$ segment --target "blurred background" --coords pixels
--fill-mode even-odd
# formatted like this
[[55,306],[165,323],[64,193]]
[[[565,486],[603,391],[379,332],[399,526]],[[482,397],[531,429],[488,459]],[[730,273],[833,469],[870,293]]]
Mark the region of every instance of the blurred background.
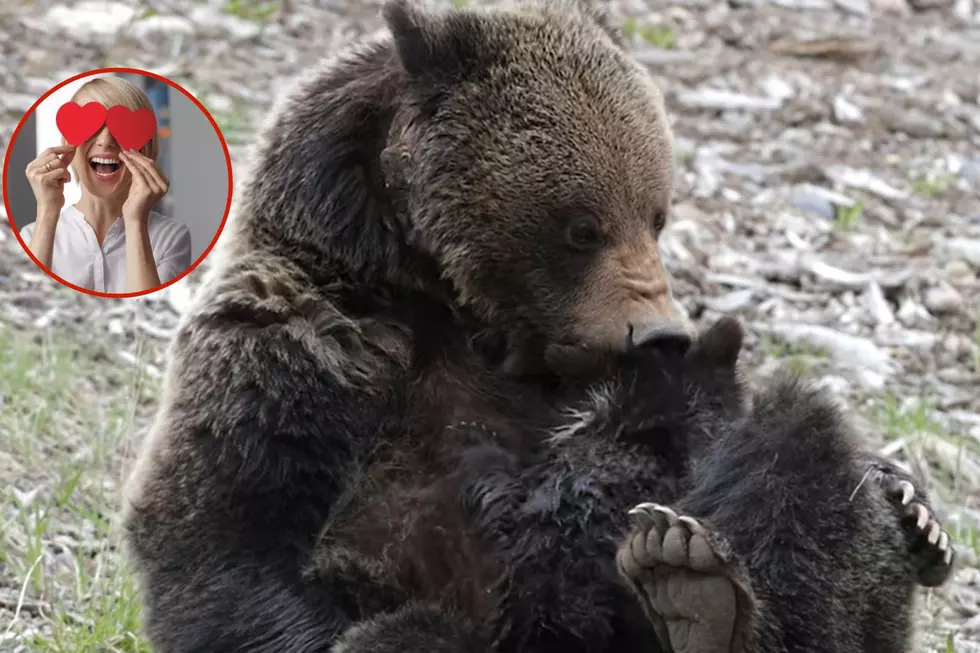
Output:
[[[626,34],[630,49],[663,88],[676,140],[675,192],[671,223],[660,241],[678,299],[698,324],[726,314],[738,316],[748,328],[746,371],[755,380],[784,365],[804,372],[838,396],[875,449],[928,478],[940,517],[954,538],[961,565],[950,585],[921,594],[917,653],[980,652],[980,242],[980,0],[611,0],[606,3]],[[35,267],[0,220],[0,651],[145,651],[137,597],[114,522],[119,486],[156,406],[166,343],[207,265],[151,298],[111,300],[83,296],[61,287]],[[246,144],[291,76],[382,26],[378,0],[147,0],[7,0],[0,11],[0,142],[5,147],[18,120],[42,93],[73,74],[108,65],[134,66],[170,77],[199,98],[220,123],[238,173]],[[176,186],[181,167],[178,140],[184,129],[171,91],[169,164]],[[431,0],[430,6],[477,5],[479,0]],[[181,220],[199,219],[173,207]]]

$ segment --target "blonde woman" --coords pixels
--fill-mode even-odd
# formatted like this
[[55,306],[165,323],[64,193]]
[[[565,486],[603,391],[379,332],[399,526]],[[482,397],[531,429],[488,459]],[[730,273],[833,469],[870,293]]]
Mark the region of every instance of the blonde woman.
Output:
[[[58,276],[80,287],[107,293],[139,292],[159,286],[185,271],[191,265],[191,242],[189,228],[150,209],[168,192],[169,182],[156,165],[160,140],[157,134],[139,151],[123,151],[104,124],[99,132],[77,147],[66,144],[46,149],[27,166],[26,172],[35,195],[37,207],[36,221],[23,227],[21,235],[39,261]],[[141,89],[122,78],[110,76],[93,79],[79,88],[71,99],[81,105],[95,100],[107,108],[121,104],[132,110],[153,108],[149,99]],[[75,205],[65,206],[64,184],[70,180],[69,168],[81,187],[81,197]]]

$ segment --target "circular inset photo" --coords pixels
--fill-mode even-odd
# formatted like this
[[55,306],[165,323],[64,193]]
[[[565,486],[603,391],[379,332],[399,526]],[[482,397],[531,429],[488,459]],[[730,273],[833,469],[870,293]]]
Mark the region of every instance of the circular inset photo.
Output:
[[8,219],[26,253],[50,276],[79,292],[106,297],[129,297],[149,294],[179,280],[201,263],[217,241],[230,209],[233,181],[228,147],[213,117],[197,99],[174,82],[149,72],[130,68],[108,68],[82,73],[59,84],[40,97],[18,124],[7,150],[2,173],[3,196]]

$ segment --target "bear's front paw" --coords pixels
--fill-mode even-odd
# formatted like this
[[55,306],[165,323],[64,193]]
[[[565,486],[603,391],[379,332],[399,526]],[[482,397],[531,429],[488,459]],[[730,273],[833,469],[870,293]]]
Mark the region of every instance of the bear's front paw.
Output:
[[726,542],[691,517],[679,516],[669,507],[644,502],[630,511],[633,527],[617,553],[618,572],[636,594],[655,629],[663,649],[669,653],[740,653],[752,650],[757,607],[745,571],[733,558]]
[[910,552],[916,572],[916,579],[919,584],[928,587],[933,587],[943,584],[949,577],[952,570],[955,553],[950,537],[935,518],[927,504],[922,500],[916,500],[916,488],[910,480],[888,469],[879,470],[877,478],[889,498],[897,508],[903,527],[909,539]]

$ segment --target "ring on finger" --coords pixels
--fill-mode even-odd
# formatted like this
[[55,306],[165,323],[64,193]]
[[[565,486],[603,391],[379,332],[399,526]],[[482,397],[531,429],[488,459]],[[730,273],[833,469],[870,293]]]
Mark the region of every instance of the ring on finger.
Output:
[[46,162],[45,165],[45,167],[46,171],[50,172],[51,170],[50,162]]

